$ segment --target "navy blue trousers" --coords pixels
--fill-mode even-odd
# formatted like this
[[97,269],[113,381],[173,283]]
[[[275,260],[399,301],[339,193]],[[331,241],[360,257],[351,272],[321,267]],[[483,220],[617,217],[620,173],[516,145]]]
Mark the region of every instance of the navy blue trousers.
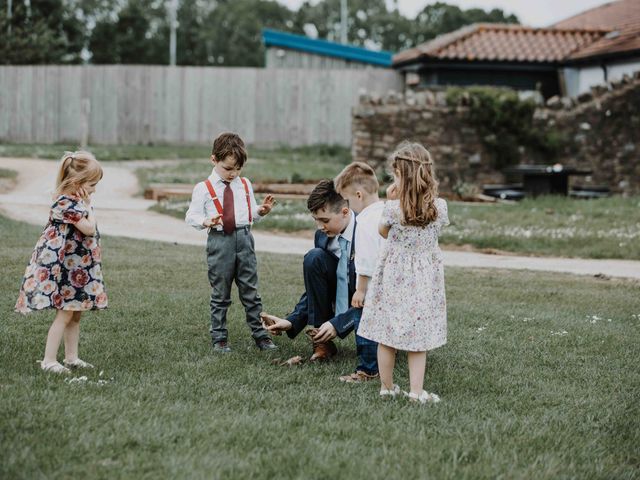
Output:
[[[286,333],[293,338],[308,325],[318,327],[327,321],[331,322],[340,338],[344,338],[352,331],[357,329],[362,313],[362,309],[352,307],[342,314],[335,315],[334,306],[336,291],[336,271],[338,263],[338,259],[326,250],[319,248],[314,248],[305,255],[303,265],[303,272],[305,287],[305,292],[300,299],[294,310],[287,318],[292,324],[292,329]],[[358,359],[358,365],[355,369],[364,371],[369,374],[378,373],[377,358],[377,343],[356,335],[356,348]],[[353,288],[350,288],[349,297],[349,304],[353,293]]]

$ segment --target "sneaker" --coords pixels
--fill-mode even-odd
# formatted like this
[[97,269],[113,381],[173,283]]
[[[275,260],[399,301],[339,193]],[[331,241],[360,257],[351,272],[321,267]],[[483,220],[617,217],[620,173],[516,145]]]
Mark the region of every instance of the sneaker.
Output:
[[256,341],[256,346],[262,351],[277,350],[278,348],[273,342],[270,338],[264,338]]
[[94,365],[93,365],[78,358],[72,361],[64,360],[64,366],[70,369],[91,369],[95,368]]
[[223,353],[230,353],[231,349],[226,341],[218,341],[213,343],[213,350],[214,352]]
[[367,374],[365,371],[358,370],[348,375],[340,376],[339,379],[341,382],[350,383],[361,383],[365,382],[379,378],[379,373],[371,374]]
[[437,403],[441,401],[440,397],[434,393],[429,393],[423,390],[421,394],[419,395],[412,393],[403,392],[405,396],[407,396],[410,401],[417,402],[421,404],[432,403]]
[[68,374],[72,372],[69,369],[62,365],[58,361],[45,364],[43,359],[40,363],[41,369],[46,372],[49,372],[59,374]]
[[394,384],[392,390],[381,388],[379,394],[381,398],[394,398],[398,395],[400,394],[400,388],[398,385]]

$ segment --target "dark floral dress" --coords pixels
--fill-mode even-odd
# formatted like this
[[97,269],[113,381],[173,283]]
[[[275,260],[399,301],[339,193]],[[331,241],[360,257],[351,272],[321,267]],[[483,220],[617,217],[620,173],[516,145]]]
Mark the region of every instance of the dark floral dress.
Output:
[[96,236],[87,236],[73,226],[84,217],[89,216],[84,202],[74,196],[62,195],[56,199],[51,208],[49,220],[37,243],[25,272],[15,310],[22,313],[49,308],[72,311],[83,311],[106,308],[108,302],[101,267],[101,250],[99,242],[100,236],[96,229]]

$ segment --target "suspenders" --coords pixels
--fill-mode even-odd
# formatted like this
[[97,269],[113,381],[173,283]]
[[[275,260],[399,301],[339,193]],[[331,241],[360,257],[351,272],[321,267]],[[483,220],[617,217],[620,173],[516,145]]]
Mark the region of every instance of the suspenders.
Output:
[[[217,212],[221,215],[223,214],[223,209],[221,204],[209,179],[204,182],[209,192],[212,199]],[[250,194],[247,181],[244,177],[240,177],[244,187],[246,199],[247,204],[248,212],[249,223],[252,224],[252,215],[250,198]]]

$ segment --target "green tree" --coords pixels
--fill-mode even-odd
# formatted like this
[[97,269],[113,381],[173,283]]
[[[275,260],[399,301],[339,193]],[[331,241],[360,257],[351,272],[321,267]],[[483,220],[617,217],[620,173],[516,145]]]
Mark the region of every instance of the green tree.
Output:
[[99,64],[167,64],[169,59],[169,29],[166,10],[163,1],[159,3],[153,0],[128,0],[124,7],[114,16],[108,16],[97,22],[91,34],[89,46],[92,55],[91,62]]
[[198,51],[204,48],[205,56],[198,56],[200,64],[235,66],[263,66],[265,54],[264,46],[262,40],[262,29],[271,28],[282,30],[289,30],[293,29],[292,13],[288,8],[274,1],[256,0],[228,0],[219,2],[215,9],[208,15],[198,38],[200,44]]
[[82,59],[81,55],[85,40],[85,27],[82,21],[75,17],[74,13],[63,0],[39,0],[35,2],[27,2],[16,0],[13,5],[11,21],[4,6],[0,12],[0,63],[7,64],[40,64],[51,63],[66,64],[80,63]]
[[[347,39],[349,44],[370,47],[379,47],[390,50],[396,50],[406,46],[410,43],[408,37],[411,30],[411,21],[395,10],[389,13],[384,0],[349,0],[348,4]],[[316,28],[319,38],[335,41],[340,41],[341,35],[340,0],[324,0],[316,4],[305,1],[294,15],[294,30],[303,33],[305,25],[310,24]]]
[[519,23],[518,18],[514,15],[507,15],[500,9],[494,9],[488,12],[477,8],[467,10],[463,10],[456,6],[447,4],[442,2],[438,2],[427,5],[417,16],[414,25],[413,40],[416,45],[434,38],[439,35],[451,32],[470,24],[483,22],[486,23]]

